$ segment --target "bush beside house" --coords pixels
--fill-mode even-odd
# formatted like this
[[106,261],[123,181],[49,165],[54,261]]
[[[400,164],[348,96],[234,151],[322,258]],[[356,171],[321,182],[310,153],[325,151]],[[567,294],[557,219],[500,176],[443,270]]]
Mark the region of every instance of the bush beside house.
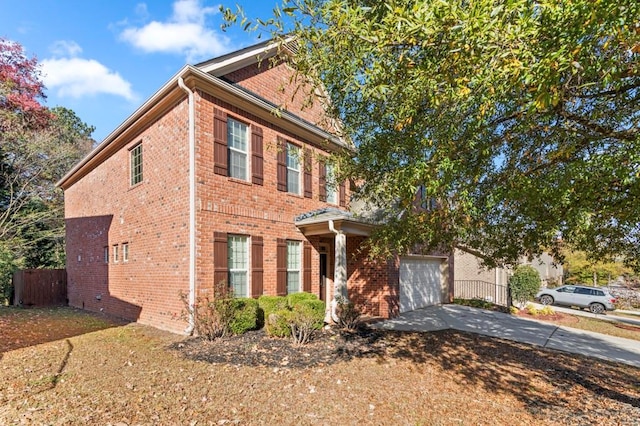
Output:
[[539,290],[541,285],[540,275],[536,269],[528,265],[521,265],[516,268],[513,275],[509,279],[509,287],[513,301],[520,307],[524,307],[527,301],[531,300]]

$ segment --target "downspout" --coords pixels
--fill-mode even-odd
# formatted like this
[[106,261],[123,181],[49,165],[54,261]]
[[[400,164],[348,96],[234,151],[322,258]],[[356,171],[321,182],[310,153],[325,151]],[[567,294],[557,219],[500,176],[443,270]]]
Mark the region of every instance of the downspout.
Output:
[[184,333],[190,335],[194,332],[195,326],[195,303],[196,281],[196,265],[195,261],[196,251],[196,240],[195,227],[196,223],[195,206],[195,146],[195,114],[194,93],[185,84],[183,79],[180,75],[178,78],[178,86],[188,94],[189,140],[189,240],[189,287],[188,308],[189,312],[188,325]]
[[[346,269],[345,272],[345,276],[342,277],[342,272],[337,270],[342,267],[346,268],[342,261],[338,263],[338,244],[334,243],[334,253],[335,258],[334,261],[335,265],[334,276],[334,291],[333,297],[330,303],[330,319],[335,323],[339,323],[339,319],[336,312],[338,301],[344,302],[348,302],[346,291],[346,281],[343,287],[342,278],[346,280]],[[337,236],[343,234],[335,228],[333,220],[329,220],[328,223],[329,230]]]

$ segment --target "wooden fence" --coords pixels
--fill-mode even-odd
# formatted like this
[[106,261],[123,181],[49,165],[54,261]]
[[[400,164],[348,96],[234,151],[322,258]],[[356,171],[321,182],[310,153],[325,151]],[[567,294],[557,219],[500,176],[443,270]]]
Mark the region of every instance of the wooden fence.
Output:
[[509,296],[507,286],[478,280],[456,280],[454,283],[454,297],[464,299],[481,299],[503,306],[509,306]]
[[19,306],[42,306],[67,305],[67,275],[65,269],[29,269],[17,271],[13,275],[14,297],[14,305]]

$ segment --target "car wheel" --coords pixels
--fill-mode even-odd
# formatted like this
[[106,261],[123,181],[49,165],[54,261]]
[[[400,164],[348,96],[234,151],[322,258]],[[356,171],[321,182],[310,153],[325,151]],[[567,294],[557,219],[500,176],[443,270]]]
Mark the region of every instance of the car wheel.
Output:
[[605,308],[602,304],[598,303],[594,303],[589,306],[590,313],[591,312],[595,314],[601,314],[603,311],[604,313]]
[[544,295],[540,297],[540,303],[543,305],[552,305],[554,301],[553,297],[548,295]]

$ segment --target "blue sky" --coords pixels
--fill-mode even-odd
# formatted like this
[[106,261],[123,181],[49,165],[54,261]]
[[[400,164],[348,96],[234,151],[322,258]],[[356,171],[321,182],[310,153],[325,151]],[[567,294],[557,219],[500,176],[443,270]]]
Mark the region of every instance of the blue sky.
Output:
[[244,33],[238,26],[224,33],[219,29],[222,22],[219,5],[234,8],[239,3],[250,17],[268,19],[278,0],[233,0],[226,2],[207,0],[150,0],[137,2],[128,0],[0,0],[0,37],[18,42],[23,46],[28,57],[36,56],[40,64],[47,97],[45,104],[50,107],[61,105],[71,109],[85,122],[96,127],[93,137],[100,142],[186,63],[194,64],[260,41],[255,33]]

